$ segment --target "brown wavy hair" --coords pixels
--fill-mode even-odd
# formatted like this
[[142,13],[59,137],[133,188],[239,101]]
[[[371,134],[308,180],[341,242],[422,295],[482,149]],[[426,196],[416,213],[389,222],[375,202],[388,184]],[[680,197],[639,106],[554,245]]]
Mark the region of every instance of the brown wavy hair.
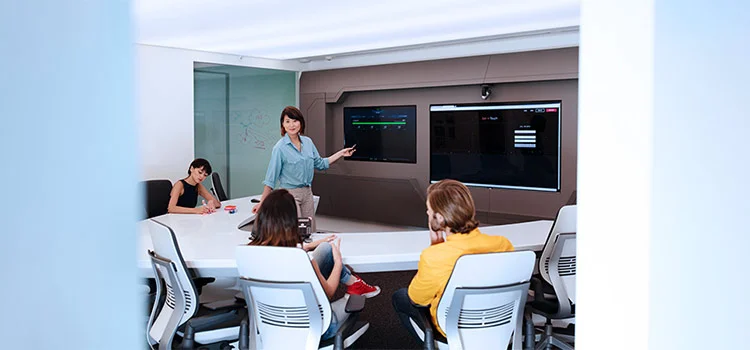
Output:
[[281,136],[285,136],[286,132],[283,126],[284,117],[286,116],[292,119],[296,120],[300,122],[300,134],[304,134],[305,130],[305,121],[302,113],[297,107],[291,106],[287,106],[282,110],[280,118]]
[[458,181],[450,179],[445,179],[430,185],[427,190],[427,200],[433,212],[441,214],[445,220],[442,224],[455,233],[468,233],[478,227],[479,223],[475,217],[475,204],[469,190],[465,185]]
[[295,247],[303,242],[299,233],[297,223],[297,210],[296,203],[293,196],[286,189],[279,189],[271,192],[262,202],[258,210],[253,229],[253,239],[248,245],[291,247]]

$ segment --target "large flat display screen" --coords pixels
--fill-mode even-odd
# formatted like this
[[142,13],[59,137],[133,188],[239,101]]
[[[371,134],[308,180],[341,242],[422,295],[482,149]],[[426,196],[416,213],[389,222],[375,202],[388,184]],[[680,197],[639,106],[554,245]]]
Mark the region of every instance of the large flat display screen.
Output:
[[344,129],[345,147],[350,147],[356,145],[356,151],[352,157],[347,157],[346,160],[416,163],[416,106],[406,106],[353,107],[344,107]]
[[430,105],[430,178],[431,182],[449,178],[461,181],[468,185],[525,190],[560,191],[560,149],[561,101],[527,102],[511,103]]

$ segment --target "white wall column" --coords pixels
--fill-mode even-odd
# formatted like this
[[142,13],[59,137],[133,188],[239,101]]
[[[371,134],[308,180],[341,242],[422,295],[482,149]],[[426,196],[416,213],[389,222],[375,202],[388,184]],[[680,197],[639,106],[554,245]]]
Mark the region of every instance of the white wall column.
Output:
[[132,26],[129,1],[42,1],[6,1],[0,7],[0,92],[0,142],[4,180],[2,186],[0,264],[2,312],[0,319],[0,338],[5,349],[135,349],[144,347],[145,305],[136,296],[135,226],[140,197],[137,174],[133,84]]
[[750,79],[750,30],[746,16],[750,11],[749,5],[734,1],[688,3],[677,1],[582,1],[580,73],[578,198],[579,202],[577,349],[731,349],[744,347],[743,333],[750,329],[750,306],[741,299],[748,287],[745,257],[750,246],[750,230],[744,218],[750,210],[747,174],[750,169],[750,131],[747,83]]

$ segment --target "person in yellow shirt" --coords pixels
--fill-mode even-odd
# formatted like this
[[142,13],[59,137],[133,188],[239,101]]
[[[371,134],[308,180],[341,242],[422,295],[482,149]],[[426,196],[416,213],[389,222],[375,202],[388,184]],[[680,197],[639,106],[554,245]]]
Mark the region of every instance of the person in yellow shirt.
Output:
[[[492,236],[481,233],[478,227],[479,223],[475,217],[475,204],[467,187],[458,181],[447,179],[428,186],[426,204],[430,235],[431,246],[422,251],[418,265],[418,271],[408,287],[397,290],[392,297],[393,306],[402,323],[417,340],[421,340],[411,325],[410,318],[417,319],[419,310],[416,306],[430,307],[431,321],[440,334],[445,338],[445,333],[438,325],[436,315],[437,307],[456,262],[460,256],[467,254],[514,251],[513,246],[507,238],[500,236]],[[434,335],[439,339],[439,334]]]

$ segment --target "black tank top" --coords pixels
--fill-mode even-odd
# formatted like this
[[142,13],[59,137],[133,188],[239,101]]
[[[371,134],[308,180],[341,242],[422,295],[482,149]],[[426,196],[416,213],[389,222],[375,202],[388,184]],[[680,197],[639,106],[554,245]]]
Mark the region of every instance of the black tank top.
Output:
[[179,197],[177,202],[177,206],[183,207],[192,208],[196,207],[197,203],[198,194],[197,193],[197,185],[193,186],[189,184],[184,180],[179,180],[183,183],[184,190],[183,194]]

